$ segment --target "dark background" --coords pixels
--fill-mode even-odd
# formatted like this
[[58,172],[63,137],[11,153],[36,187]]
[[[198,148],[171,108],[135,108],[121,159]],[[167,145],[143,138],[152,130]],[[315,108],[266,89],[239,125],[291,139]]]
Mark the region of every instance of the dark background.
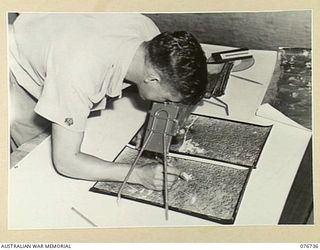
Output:
[[276,50],[280,47],[298,47],[311,48],[311,11],[282,11],[278,12],[265,12],[205,13],[157,14],[145,14],[155,22],[161,31],[187,30],[197,37],[200,42],[205,43],[238,47],[247,47],[253,49]]

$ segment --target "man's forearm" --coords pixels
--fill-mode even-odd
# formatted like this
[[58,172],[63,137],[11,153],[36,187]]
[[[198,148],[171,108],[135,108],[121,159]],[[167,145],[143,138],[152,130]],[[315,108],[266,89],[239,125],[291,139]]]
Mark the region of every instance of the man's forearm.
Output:
[[[53,162],[57,171],[62,175],[74,178],[93,181],[123,181],[131,166],[130,164],[108,162],[90,155],[84,154],[80,150],[84,134],[83,132],[74,132],[63,127],[57,124],[53,123],[52,128],[52,150]],[[155,161],[141,166],[137,166],[129,178],[128,182],[133,183],[140,184],[147,188],[157,190],[163,190],[163,166]],[[168,177],[168,182],[170,186],[176,180],[180,173],[180,171],[172,167],[168,167],[169,176]]]
[[[119,163],[109,162],[80,152],[75,154],[67,159],[55,159],[55,165],[58,172],[66,176],[74,178],[79,179],[94,181],[123,181],[130,168],[131,164]],[[130,177],[129,182],[134,183],[139,183],[138,178],[136,172],[139,172],[139,169],[135,169],[135,170]]]

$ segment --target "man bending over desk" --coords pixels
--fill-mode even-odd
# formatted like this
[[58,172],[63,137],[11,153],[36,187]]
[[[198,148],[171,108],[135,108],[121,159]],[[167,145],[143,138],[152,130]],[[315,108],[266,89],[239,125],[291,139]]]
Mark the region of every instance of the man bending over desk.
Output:
[[[10,69],[11,123],[10,128],[11,142],[18,146],[43,132],[45,124],[50,121],[52,125],[53,162],[57,172],[65,176],[79,179],[99,181],[122,181],[130,168],[129,164],[108,162],[80,152],[86,124],[90,111],[104,108],[108,97],[121,97],[122,90],[128,85],[124,81],[135,84],[142,99],[160,102],[182,102],[188,104],[196,103],[204,94],[207,81],[206,59],[200,45],[192,35],[186,32],[160,33],[157,27],[148,17],[138,14],[20,14],[10,29]],[[136,168],[128,182],[139,184],[151,189],[159,190],[163,188],[162,164],[151,163]],[[169,167],[168,185],[172,185],[180,173],[175,167]]]

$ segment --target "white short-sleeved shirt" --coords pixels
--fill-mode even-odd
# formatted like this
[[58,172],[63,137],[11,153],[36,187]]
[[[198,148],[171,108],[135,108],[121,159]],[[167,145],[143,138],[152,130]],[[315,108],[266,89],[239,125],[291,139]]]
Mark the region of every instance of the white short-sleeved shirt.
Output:
[[120,96],[123,88],[123,81],[136,51],[142,42],[150,40],[160,33],[155,24],[147,17],[139,14],[119,13],[83,14],[28,14],[20,15],[15,21],[9,43],[10,57],[10,69],[19,83],[23,87],[38,100],[34,111],[49,120],[74,131],[84,131],[87,118],[91,110],[104,105],[107,96],[113,97]]

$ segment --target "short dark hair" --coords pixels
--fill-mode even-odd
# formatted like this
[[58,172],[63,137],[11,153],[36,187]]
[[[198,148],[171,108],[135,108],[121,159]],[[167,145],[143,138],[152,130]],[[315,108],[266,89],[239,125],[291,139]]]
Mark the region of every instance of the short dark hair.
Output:
[[166,32],[160,34],[149,41],[147,48],[148,54],[148,59],[158,72],[162,78],[168,84],[175,90],[182,95],[183,98],[182,103],[189,104],[197,103],[203,96],[205,92],[207,83],[207,71],[206,58],[200,44],[192,34],[184,31],[177,31],[172,33]]

